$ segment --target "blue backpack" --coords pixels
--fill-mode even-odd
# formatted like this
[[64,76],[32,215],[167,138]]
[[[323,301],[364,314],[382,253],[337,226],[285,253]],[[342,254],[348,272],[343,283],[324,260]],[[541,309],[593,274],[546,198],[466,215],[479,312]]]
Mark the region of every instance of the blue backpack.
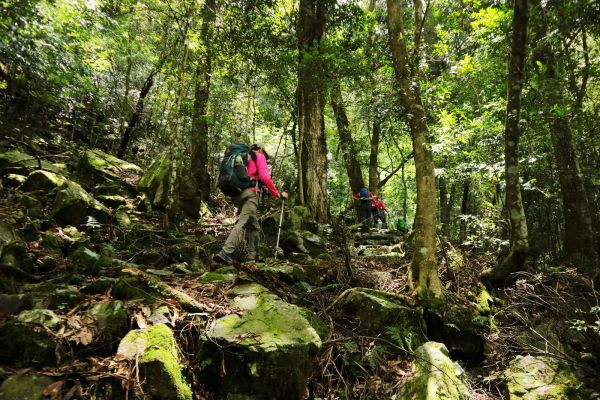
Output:
[[246,167],[248,163],[248,155],[254,155],[253,160],[255,156],[248,145],[241,143],[237,144],[230,144],[227,148],[221,163],[218,179],[218,186],[223,193],[228,196],[234,196],[240,193],[244,190],[252,186],[255,182],[248,176]]
[[368,189],[363,187],[359,192],[359,198],[362,200],[370,200],[371,198],[370,194],[368,190]]

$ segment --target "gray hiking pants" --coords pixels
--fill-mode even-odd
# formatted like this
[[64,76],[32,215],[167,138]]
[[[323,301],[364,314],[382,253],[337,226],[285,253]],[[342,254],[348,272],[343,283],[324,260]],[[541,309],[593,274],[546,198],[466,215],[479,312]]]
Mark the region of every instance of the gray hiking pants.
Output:
[[257,212],[259,196],[254,190],[247,189],[232,198],[234,205],[239,209],[239,218],[228,237],[223,247],[224,252],[231,254],[246,240],[246,260],[254,260],[256,257],[256,252],[258,247],[260,226],[257,216]]

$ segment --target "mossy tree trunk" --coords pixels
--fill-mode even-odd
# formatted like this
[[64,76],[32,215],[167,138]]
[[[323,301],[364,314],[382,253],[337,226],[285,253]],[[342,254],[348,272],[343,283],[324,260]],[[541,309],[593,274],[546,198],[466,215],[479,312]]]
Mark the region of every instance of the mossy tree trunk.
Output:
[[201,49],[197,60],[195,76],[194,111],[192,119],[192,145],[191,168],[192,174],[194,175],[201,199],[207,201],[210,195],[211,189],[208,161],[208,136],[209,132],[208,117],[208,104],[210,92],[210,84],[212,65],[212,46],[215,16],[216,16],[216,4],[215,0],[206,0],[201,9],[201,17],[202,19],[200,33]]
[[424,5],[422,0],[414,0],[415,29],[413,34],[412,47],[409,52],[406,38],[408,34],[405,29],[401,0],[387,0],[388,16],[388,27],[393,65],[402,103],[409,116],[409,126],[413,144],[417,186],[417,207],[415,219],[415,240],[413,260],[411,264],[409,280],[418,293],[421,299],[442,298],[442,289],[437,269],[436,204],[436,192],[433,156],[431,149],[430,134],[427,124],[425,112],[420,95],[419,84],[420,41],[425,15]]
[[305,202],[317,222],[327,221],[329,209],[327,185],[327,149],[325,136],[323,111],[324,107],[323,90],[325,79],[321,57],[321,48],[320,41],[324,34],[327,10],[327,0],[301,0],[299,7],[298,41],[299,53],[299,67],[298,78],[300,143],[301,171]]
[[[598,273],[597,263],[599,258],[596,250],[589,203],[576,154],[571,126],[569,121],[571,117],[564,83],[559,72],[559,64],[552,40],[548,35],[548,20],[545,8],[536,0],[536,8],[542,17],[536,28],[542,47],[537,61],[541,62],[540,74],[545,105],[544,115],[549,127],[558,175],[562,201],[564,224],[564,258],[579,268],[582,272],[586,272],[592,276]],[[575,108],[579,107],[583,95],[578,91]],[[582,89],[585,85],[585,79],[582,84]]]
[[527,224],[521,194],[519,167],[519,144],[521,133],[519,124],[521,107],[521,96],[525,73],[525,62],[527,43],[528,11],[528,0],[514,0],[514,10],[512,26],[512,41],[508,72],[508,87],[505,128],[505,156],[506,208],[508,212],[510,227],[510,251],[506,258],[492,270],[485,271],[482,278],[492,285],[501,285],[511,273],[523,270],[525,261],[529,251]]

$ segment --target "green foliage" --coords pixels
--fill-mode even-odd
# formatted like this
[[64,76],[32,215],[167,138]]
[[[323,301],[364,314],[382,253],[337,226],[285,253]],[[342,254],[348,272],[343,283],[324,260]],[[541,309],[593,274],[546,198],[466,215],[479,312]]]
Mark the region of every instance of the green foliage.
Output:
[[386,332],[390,337],[394,341],[398,344],[399,347],[408,352],[412,353],[418,344],[419,335],[409,330],[408,330],[394,326],[389,326],[391,327],[386,327]]

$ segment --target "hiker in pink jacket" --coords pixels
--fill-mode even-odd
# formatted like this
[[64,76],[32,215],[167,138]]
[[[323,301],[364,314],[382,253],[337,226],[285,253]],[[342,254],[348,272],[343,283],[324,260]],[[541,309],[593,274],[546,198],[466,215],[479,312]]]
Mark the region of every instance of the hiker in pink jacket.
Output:
[[240,193],[232,197],[233,202],[239,211],[239,218],[228,237],[221,251],[214,256],[216,260],[226,264],[230,264],[234,261],[233,254],[243,241],[245,236],[247,247],[245,261],[255,261],[258,248],[260,226],[257,217],[257,210],[261,193],[266,187],[271,196],[287,199],[289,195],[285,192],[280,193],[272,181],[267,162],[269,157],[264,147],[260,144],[253,144],[248,158],[248,162],[246,166],[248,176],[251,178],[254,184]]

